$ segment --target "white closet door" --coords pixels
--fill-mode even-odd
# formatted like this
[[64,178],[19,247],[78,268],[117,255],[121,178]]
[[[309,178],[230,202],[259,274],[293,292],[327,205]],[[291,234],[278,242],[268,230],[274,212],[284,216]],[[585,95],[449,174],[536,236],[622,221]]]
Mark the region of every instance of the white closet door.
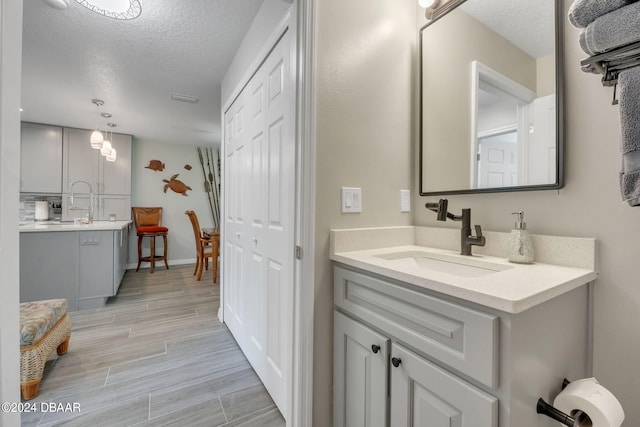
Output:
[[292,367],[294,231],[295,185],[294,92],[290,37],[287,31],[272,50],[232,105],[225,114],[225,191],[226,204],[224,241],[224,319],[250,362],[284,416],[288,419],[290,386]]

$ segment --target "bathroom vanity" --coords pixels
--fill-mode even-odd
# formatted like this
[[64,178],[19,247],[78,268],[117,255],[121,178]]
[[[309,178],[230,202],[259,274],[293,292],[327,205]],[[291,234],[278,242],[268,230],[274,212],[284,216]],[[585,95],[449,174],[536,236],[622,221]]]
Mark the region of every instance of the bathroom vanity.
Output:
[[20,302],[59,298],[67,298],[69,311],[101,307],[105,304],[107,298],[116,295],[126,269],[128,254],[128,238],[131,221],[96,221],[90,224],[58,223],[33,223],[20,226]]
[[465,427],[556,426],[555,422],[536,413],[536,401],[541,397],[550,402],[561,389],[563,378],[576,379],[591,375],[591,283],[596,277],[596,239],[533,236],[538,256],[535,263],[528,265],[510,263],[505,258],[509,233],[486,232],[487,246],[473,249],[476,255],[463,257],[455,246],[459,239],[459,230],[422,227],[392,227],[331,231],[331,258],[334,262],[334,426],[458,426]]

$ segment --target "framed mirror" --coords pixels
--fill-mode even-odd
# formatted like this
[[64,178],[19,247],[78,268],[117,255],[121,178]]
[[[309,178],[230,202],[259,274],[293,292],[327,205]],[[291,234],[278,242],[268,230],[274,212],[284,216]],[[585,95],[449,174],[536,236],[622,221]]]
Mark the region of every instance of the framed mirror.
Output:
[[421,196],[463,193],[477,193],[553,189],[563,187],[563,169],[562,0],[450,0],[434,12],[433,19],[420,29],[420,192]]

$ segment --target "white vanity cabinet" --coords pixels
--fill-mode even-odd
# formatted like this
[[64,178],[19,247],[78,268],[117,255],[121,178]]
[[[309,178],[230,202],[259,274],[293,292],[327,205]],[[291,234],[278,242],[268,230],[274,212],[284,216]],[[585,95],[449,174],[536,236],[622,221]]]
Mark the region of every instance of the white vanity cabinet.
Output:
[[334,264],[334,427],[435,427],[456,425],[462,427],[512,427],[527,425],[550,427],[555,425],[552,420],[536,413],[536,401],[540,396],[549,401],[559,392],[563,378],[578,379],[588,375],[588,294],[586,285],[517,314],[503,312],[352,267]]
[[[101,155],[99,150],[91,148],[89,141],[92,131],[80,129],[65,128],[63,137],[62,188],[63,198],[62,221],[69,221],[76,217],[86,216],[87,210],[69,210],[71,184],[75,181],[85,181],[89,183],[95,196],[94,205],[94,220],[108,220],[110,214],[115,214],[118,220],[130,220],[131,198],[131,162],[132,140],[131,135],[117,134],[112,135],[112,145],[117,151],[117,157],[115,162],[108,162],[105,157]],[[78,195],[73,204],[78,207],[88,208],[90,200],[87,196],[88,188],[85,183],[77,183],[73,190]]]
[[21,171],[20,192],[61,194],[62,185],[62,166],[63,146],[62,127],[23,122],[21,126]]

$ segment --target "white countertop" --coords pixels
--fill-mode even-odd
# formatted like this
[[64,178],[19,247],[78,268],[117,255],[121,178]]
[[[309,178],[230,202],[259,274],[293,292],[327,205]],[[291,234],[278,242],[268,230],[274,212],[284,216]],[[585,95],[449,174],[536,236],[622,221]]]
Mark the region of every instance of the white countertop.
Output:
[[[358,241],[360,235],[367,241],[372,242],[372,233],[376,233],[376,229],[342,230],[332,230],[331,259],[340,263],[441,293],[510,313],[519,313],[597,279],[597,273],[593,267],[596,256],[595,249],[595,239],[587,239],[558,237],[558,244],[567,248],[570,266],[538,262],[531,264],[518,264],[509,262],[506,258],[484,254],[474,255],[471,258],[459,255],[459,251],[428,246],[421,242],[415,245],[415,235],[424,234],[426,227],[398,227],[399,233],[414,237],[391,238],[389,247],[381,241],[375,242],[375,248],[363,250],[362,245],[353,243]],[[464,277],[434,270],[425,269],[409,263],[398,263],[397,260],[382,258],[378,255],[396,252],[426,251],[450,257],[458,257],[463,262],[491,263],[507,269],[478,277]],[[584,248],[584,266],[576,266],[573,257]],[[541,248],[549,243],[550,236],[544,236],[539,240]],[[392,228],[383,228],[378,235],[395,234]],[[453,230],[452,236],[459,238],[459,230]],[[562,261],[562,256],[556,256],[555,260]],[[492,233],[498,241],[497,235],[506,233]],[[576,250],[576,245],[585,247]]]
[[123,228],[132,223],[132,221],[95,221],[90,224],[75,224],[72,222],[65,222],[49,221],[42,223],[33,223],[23,224],[19,226],[19,232],[56,232],[79,231],[101,231],[118,230]]

